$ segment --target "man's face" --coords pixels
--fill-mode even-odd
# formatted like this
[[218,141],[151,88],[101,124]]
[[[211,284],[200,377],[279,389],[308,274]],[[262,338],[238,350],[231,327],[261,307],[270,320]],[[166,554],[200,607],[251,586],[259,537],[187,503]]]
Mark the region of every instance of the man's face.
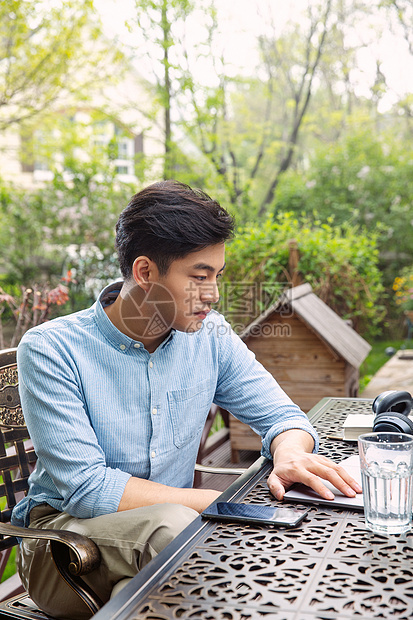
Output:
[[147,347],[152,350],[167,336],[171,329],[187,332],[194,332],[199,330],[211,309],[211,305],[219,300],[217,280],[223,272],[225,257],[225,244],[221,243],[192,253],[181,259],[173,260],[165,276],[161,275],[155,263],[146,257],[138,257],[134,264],[135,275],[133,280],[123,289],[117,301],[118,313],[114,316],[112,305],[105,310],[118,329],[133,339],[144,342]]
[[220,243],[192,253],[181,259],[177,259],[172,262],[166,275],[162,276],[155,269],[153,281],[165,288],[170,294],[174,302],[174,316],[170,316],[170,327],[180,331],[189,332],[199,331],[204,320],[211,309],[211,304],[218,302],[219,296],[217,280],[222,274],[225,264],[225,243]]

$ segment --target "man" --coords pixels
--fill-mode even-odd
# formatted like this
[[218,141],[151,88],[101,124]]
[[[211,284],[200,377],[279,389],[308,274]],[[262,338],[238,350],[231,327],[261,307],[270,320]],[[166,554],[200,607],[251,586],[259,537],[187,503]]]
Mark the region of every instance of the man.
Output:
[[[136,194],[120,216],[117,226],[116,243],[123,280],[106,287],[93,308],[48,322],[27,332],[18,349],[18,359],[21,399],[28,427],[38,456],[37,469],[31,476],[29,494],[13,511],[13,523],[40,527],[72,530],[91,537],[101,549],[102,564],[85,579],[105,602],[220,494],[216,491],[192,488],[194,467],[202,430],[212,401],[227,409],[262,435],[262,453],[275,462],[268,480],[269,489],[280,500],[291,482],[302,481],[327,498],[333,497],[320,479],[327,479],[348,496],[362,491],[341,467],[316,454],[317,435],[300,409],[290,400],[211,305],[219,300],[217,281],[225,267],[225,243],[233,234],[233,220],[222,207],[203,193],[171,180],[153,185]],[[23,541],[21,547],[19,572],[30,594],[40,607],[55,617],[80,619],[88,615],[56,574],[46,542]]]

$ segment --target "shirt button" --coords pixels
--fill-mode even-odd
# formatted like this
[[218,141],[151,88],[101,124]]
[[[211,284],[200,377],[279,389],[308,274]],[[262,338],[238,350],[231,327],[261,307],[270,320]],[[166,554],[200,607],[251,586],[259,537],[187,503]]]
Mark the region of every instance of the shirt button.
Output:
[[126,349],[126,345],[125,344],[121,344],[120,347],[121,350],[125,350]]
[[155,415],[157,414],[157,409],[155,408],[152,409],[152,414]]
[[152,368],[153,367],[153,363],[151,360],[149,363],[149,367]]
[[154,458],[156,456],[156,452],[154,451],[151,452],[151,457]]
[[140,348],[141,345],[139,343],[135,343],[134,346],[134,348]]

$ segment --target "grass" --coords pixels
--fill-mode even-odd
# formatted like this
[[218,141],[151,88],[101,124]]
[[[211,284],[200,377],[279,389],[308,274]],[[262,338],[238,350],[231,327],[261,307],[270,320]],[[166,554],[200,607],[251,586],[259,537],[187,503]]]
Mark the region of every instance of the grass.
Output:
[[16,567],[16,547],[13,547],[9,558],[2,577],[1,582],[5,581],[7,579],[16,573],[17,568]]
[[385,353],[387,348],[392,347],[397,350],[407,343],[405,340],[381,340],[372,343],[372,349],[360,368],[360,383],[359,392],[361,393],[365,388],[373,376],[391,357]]
[[[15,574],[16,570],[16,551],[17,547],[13,547],[12,549],[0,582],[4,581],[8,578]],[[0,500],[0,511],[6,507],[6,498],[2,497]],[[0,475],[0,483],[3,483],[3,479]]]

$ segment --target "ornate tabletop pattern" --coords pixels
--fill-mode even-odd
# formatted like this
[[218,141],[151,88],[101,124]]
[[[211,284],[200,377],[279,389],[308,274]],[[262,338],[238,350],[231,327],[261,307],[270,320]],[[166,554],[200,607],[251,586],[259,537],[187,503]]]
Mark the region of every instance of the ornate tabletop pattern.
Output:
[[[177,561],[173,562],[134,608],[133,613],[118,618],[157,620],[178,619],[227,620],[273,619],[278,620],[347,620],[358,618],[365,620],[386,619],[410,620],[413,616],[413,535],[385,537],[372,534],[365,528],[363,513],[352,510],[336,509],[321,505],[311,507],[309,517],[296,529],[271,528],[225,523],[207,523],[186,547]],[[340,426],[349,412],[369,412],[371,400],[331,399],[311,418],[321,437],[321,452],[337,461],[356,452],[356,443],[327,441],[327,436]],[[274,505],[278,503],[269,493],[265,481],[270,469],[269,462],[253,484],[241,489],[235,497],[236,501]]]

